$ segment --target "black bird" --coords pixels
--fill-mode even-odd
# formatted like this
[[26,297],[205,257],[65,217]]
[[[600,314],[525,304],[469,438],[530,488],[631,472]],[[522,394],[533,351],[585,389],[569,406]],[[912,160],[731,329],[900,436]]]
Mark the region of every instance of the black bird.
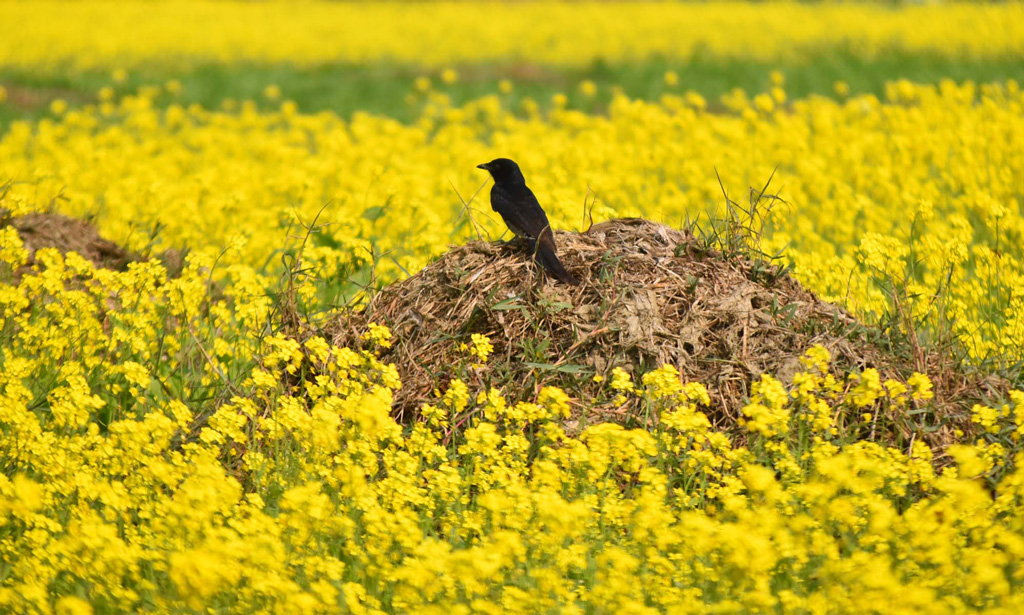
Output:
[[526,185],[524,177],[518,165],[512,160],[505,158],[499,158],[477,166],[488,171],[495,181],[490,193],[492,209],[500,214],[507,226],[515,235],[526,238],[534,258],[553,276],[564,283],[575,285],[579,283],[565,268],[557,257],[554,236],[547,217],[530,188]]

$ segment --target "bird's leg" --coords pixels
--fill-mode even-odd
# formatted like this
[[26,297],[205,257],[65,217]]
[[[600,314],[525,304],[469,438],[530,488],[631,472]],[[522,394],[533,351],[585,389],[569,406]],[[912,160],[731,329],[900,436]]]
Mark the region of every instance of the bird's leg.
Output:
[[530,257],[534,259],[536,258],[537,248],[537,241],[532,238],[525,238],[527,243],[527,250]]

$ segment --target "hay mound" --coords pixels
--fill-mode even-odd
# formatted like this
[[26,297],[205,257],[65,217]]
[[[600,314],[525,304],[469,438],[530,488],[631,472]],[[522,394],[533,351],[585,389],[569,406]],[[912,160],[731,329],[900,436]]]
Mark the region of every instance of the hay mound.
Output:
[[127,250],[111,241],[101,237],[93,226],[84,221],[53,213],[34,213],[10,219],[9,224],[16,229],[30,255],[29,266],[35,262],[35,253],[41,248],[56,248],[62,253],[75,252],[91,262],[97,267],[115,270],[124,270],[129,263],[139,259]]
[[[542,386],[557,384],[582,401],[568,427],[598,420],[639,423],[640,408],[614,405],[606,383],[593,383],[592,374],[609,375],[614,366],[641,373],[667,363],[675,366],[685,380],[704,383],[712,397],[711,419],[721,426],[735,426],[753,381],[766,372],[787,382],[800,368],[799,357],[814,343],[829,348],[838,374],[876,367],[884,377],[905,381],[915,367],[883,351],[868,339],[870,331],[843,309],[820,300],[787,275],[766,264],[702,249],[690,234],[642,219],[624,219],[599,223],[583,234],[558,232],[559,254],[568,269],[584,282],[577,288],[551,282],[539,284],[539,272],[521,245],[474,242],[453,249],[414,276],[381,290],[361,312],[343,314],[328,328],[338,345],[360,345],[359,336],[370,321],[388,325],[395,338],[383,358],[396,364],[404,383],[395,400],[395,415],[404,420],[414,419],[421,404],[446,385],[452,366],[467,363],[458,346],[476,332],[489,336],[495,349],[486,367],[473,372],[481,385],[500,386],[508,399],[533,401]],[[946,402],[976,384],[963,377],[945,377],[936,384],[935,412],[903,422],[891,441],[917,436],[939,445],[951,439],[954,428],[972,431],[966,410]]]
[[[35,257],[37,251],[44,248],[56,248],[63,254],[74,251],[97,267],[118,271],[125,271],[130,263],[146,261],[148,257],[133,252],[101,236],[89,222],[53,213],[34,213],[18,217],[7,217],[0,209],[0,228],[10,225],[16,229],[29,254],[29,261],[14,275],[18,278],[37,264]],[[165,265],[171,277],[179,276],[184,265],[185,251],[169,249],[155,257]]]

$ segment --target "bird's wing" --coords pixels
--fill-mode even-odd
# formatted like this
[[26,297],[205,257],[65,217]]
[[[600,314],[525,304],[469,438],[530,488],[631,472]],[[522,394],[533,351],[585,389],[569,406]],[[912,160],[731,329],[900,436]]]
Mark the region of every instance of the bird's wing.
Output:
[[492,208],[500,214],[506,223],[513,232],[520,233],[530,238],[537,238],[545,228],[551,228],[547,217],[531,190],[525,186],[513,191],[502,189],[492,190]]

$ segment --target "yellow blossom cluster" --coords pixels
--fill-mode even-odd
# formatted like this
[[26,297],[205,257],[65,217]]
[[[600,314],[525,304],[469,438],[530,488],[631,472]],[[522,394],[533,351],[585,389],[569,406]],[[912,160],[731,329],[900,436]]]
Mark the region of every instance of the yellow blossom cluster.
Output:
[[487,336],[477,333],[471,334],[470,343],[461,345],[460,350],[466,353],[474,358],[478,361],[477,365],[481,365],[486,362],[488,358],[494,349],[490,340]]
[[654,56],[684,61],[696,55],[764,61],[800,61],[829,52],[851,52],[865,59],[903,52],[969,59],[1008,58],[1024,53],[1024,10],[1016,1],[985,6],[936,3],[900,8],[857,3],[814,6],[793,2],[767,3],[724,2],[706,3],[547,2],[485,3],[441,2],[380,3],[291,2],[199,1],[116,2],[44,0],[0,3],[0,66],[37,71],[130,68],[159,65],[180,69],[204,63],[263,62],[307,66],[332,62],[356,63],[390,61],[434,66],[495,61],[540,63],[563,66],[588,64],[598,57],[611,62],[642,60]]
[[342,287],[370,278],[386,282],[416,271],[451,244],[478,236],[497,237],[505,228],[486,204],[486,178],[475,165],[503,154],[518,161],[556,227],[583,230],[592,219],[639,215],[678,225],[690,218],[705,227],[726,216],[719,175],[730,197],[744,205],[752,187],[758,192],[772,176],[769,194],[779,194],[759,248],[769,254],[781,252],[805,286],[866,316],[893,314],[953,329],[974,357],[1024,357],[1024,215],[1021,200],[1024,171],[1024,94],[1016,82],[980,85],[969,82],[923,86],[903,81],[890,83],[884,99],[865,94],[838,101],[819,97],[762,104],[738,89],[714,103],[692,92],[647,103],[616,95],[605,115],[589,115],[564,107],[542,115],[535,107],[508,109],[496,94],[454,108],[444,94],[429,89],[421,95],[418,119],[412,125],[359,113],[347,121],[331,113],[300,114],[289,100],[275,112],[261,112],[249,101],[228,112],[176,105],[155,107],[160,88],[63,112],[59,119],[14,123],[0,139],[0,177],[12,182],[0,191],[0,205],[15,215],[49,209],[97,221],[103,235],[139,251],[186,247],[208,251],[220,267],[243,265],[270,272],[281,268],[281,246],[303,242],[305,269]]
[[[748,444],[712,427],[707,414],[714,409],[703,385],[683,382],[670,365],[648,373],[635,388],[627,372],[615,372],[610,385],[620,394],[647,396],[656,411],[650,430],[598,423],[573,436],[563,429],[573,401],[557,387],[542,388],[534,402],[509,403],[498,389],[474,391],[456,377],[424,408],[424,422],[401,426],[389,415],[392,395],[401,385],[393,368],[374,355],[392,336],[381,324],[368,327],[362,348],[341,348],[314,334],[301,341],[274,331],[268,305],[252,307],[253,274],[237,264],[230,277],[248,290],[210,286],[211,257],[195,253],[180,276],[171,278],[158,262],[134,263],[124,273],[98,269],[76,255],[43,250],[31,266],[17,236],[5,231],[0,269],[0,324],[3,368],[0,372],[0,611],[23,613],[330,613],[613,612],[1016,613],[1024,609],[1024,464],[994,438],[950,448],[957,463],[937,472],[930,449],[918,440],[904,450],[842,439],[831,417],[882,407],[836,385],[825,348],[810,348],[790,386],[765,375],[747,409]],[[1005,408],[974,410],[989,434],[1023,430],[1024,394],[1014,393]],[[482,336],[471,340],[478,359],[489,344]],[[928,378],[919,375],[911,388],[925,392]]]

